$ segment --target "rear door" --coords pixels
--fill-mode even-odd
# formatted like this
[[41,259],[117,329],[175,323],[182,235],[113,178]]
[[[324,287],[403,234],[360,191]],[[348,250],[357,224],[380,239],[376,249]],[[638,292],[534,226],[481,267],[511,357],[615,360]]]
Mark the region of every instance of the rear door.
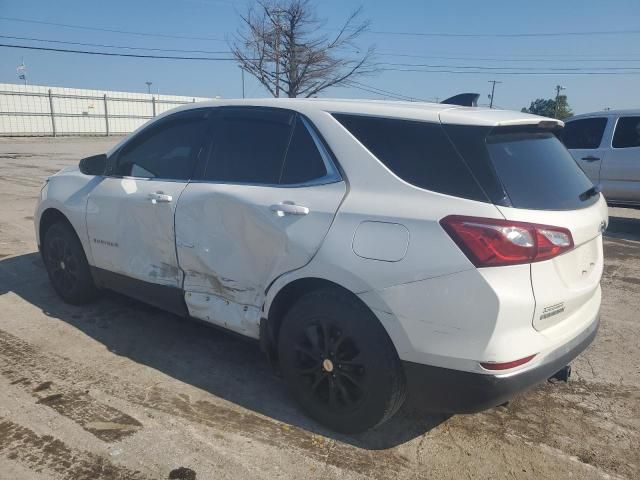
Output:
[[289,110],[246,107],[220,107],[207,162],[197,180],[189,184],[181,196],[176,213],[176,236],[179,265],[185,273],[184,288],[190,315],[257,338],[261,308],[267,287],[280,275],[303,266],[311,260],[325,237],[346,190],[328,150],[311,125],[301,116]]
[[510,205],[498,207],[506,219],[568,228],[571,232],[575,247],[566,253],[548,260],[531,264],[531,279],[536,305],[533,321],[534,329],[545,330],[564,321],[567,328],[595,318],[600,300],[600,289],[599,284],[603,269],[602,234],[607,221],[607,206],[601,195],[591,188],[592,184],[575,163],[567,151],[553,134],[530,131],[501,133],[498,127],[487,138],[486,144],[491,163],[508,196]]
[[131,295],[145,301],[173,310],[172,306],[164,303],[163,295],[155,295],[153,288],[143,288],[141,284],[133,289],[130,279],[177,289],[181,286],[182,276],[178,266],[175,247],[174,214],[178,199],[190,179],[206,138],[205,132],[208,126],[207,110],[199,109],[174,114],[158,121],[143,130],[126,143],[110,160],[110,172],[89,194],[87,210],[87,226],[94,265],[110,288],[119,289],[118,284]]
[[576,161],[595,185],[598,185],[601,179],[600,176],[601,169],[607,153],[607,146],[604,140],[604,134],[609,120],[607,116],[600,116],[596,117],[583,118],[567,121],[564,129],[560,134],[561,139]]
[[609,155],[601,170],[601,180],[605,194],[610,200],[632,203],[640,203],[640,115],[634,116],[621,116],[616,123]]

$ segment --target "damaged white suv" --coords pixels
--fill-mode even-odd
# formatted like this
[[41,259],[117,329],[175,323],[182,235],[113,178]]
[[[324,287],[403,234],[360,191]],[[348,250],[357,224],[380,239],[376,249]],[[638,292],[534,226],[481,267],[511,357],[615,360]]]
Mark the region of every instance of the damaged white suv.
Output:
[[433,104],[361,101],[274,99],[193,104],[169,112],[149,122],[105,154],[81,160],[79,168],[68,168],[47,179],[34,217],[38,241],[53,287],[66,302],[83,303],[93,299],[102,287],[115,290],[175,313],[209,322],[257,340],[278,365],[293,395],[312,417],[337,431],[358,432],[383,423],[397,411],[410,391],[427,409],[443,412],[470,412],[501,404],[517,393],[553,375],[587,347],[597,333],[603,265],[602,234],[607,222],[607,204],[553,133],[563,123],[521,113]]

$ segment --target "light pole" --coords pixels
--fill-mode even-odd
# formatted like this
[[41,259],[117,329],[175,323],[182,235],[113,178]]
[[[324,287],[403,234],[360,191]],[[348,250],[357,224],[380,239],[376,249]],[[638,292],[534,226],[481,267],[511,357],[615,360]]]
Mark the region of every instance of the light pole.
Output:
[[495,87],[496,83],[502,83],[501,81],[491,80],[490,79],[489,83],[492,83],[492,90],[490,96],[490,104],[489,108],[493,108],[494,95],[495,91]]
[[145,84],[146,84],[148,89],[148,93],[151,94],[151,86],[153,82],[149,81],[146,81]]
[[559,106],[559,101],[560,91],[564,90],[567,88],[558,84],[556,87],[555,112],[554,115],[556,119],[558,118]]

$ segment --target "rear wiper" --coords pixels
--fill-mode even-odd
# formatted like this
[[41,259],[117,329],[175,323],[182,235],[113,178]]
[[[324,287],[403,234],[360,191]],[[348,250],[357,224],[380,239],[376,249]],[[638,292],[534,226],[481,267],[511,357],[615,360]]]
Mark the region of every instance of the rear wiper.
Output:
[[600,192],[600,187],[598,186],[593,186],[578,196],[581,201],[585,201],[594,196],[598,195]]

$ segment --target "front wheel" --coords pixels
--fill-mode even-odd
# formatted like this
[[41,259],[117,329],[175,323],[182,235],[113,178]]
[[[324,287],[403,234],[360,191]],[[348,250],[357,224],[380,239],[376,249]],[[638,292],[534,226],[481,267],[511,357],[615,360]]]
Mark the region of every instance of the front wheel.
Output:
[[303,296],[286,314],[281,327],[278,345],[280,364],[283,375],[293,395],[311,417],[334,430],[345,433],[359,433],[381,424],[393,416],[403,403],[406,395],[404,374],[396,351],[389,337],[379,321],[366,306],[345,292],[329,289],[312,292]]
[[45,233],[43,243],[43,258],[48,275],[55,290],[65,302],[73,304],[84,304],[96,298],[98,292],[93,281],[88,263],[82,245],[71,227],[65,223],[59,222],[51,226]]

